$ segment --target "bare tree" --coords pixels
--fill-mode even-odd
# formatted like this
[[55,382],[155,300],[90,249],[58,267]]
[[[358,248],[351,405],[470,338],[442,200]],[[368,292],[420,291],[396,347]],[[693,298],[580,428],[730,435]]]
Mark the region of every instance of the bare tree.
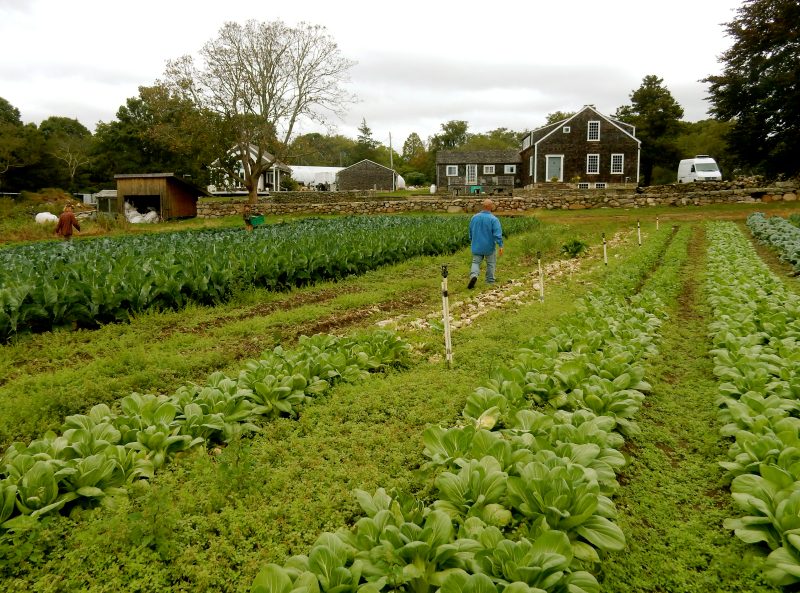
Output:
[[231,177],[238,178],[241,171],[251,204],[257,201],[258,178],[286,155],[299,122],[307,119],[325,124],[329,115],[340,115],[343,107],[354,99],[343,87],[353,63],[341,55],[337,45],[323,27],[301,23],[293,28],[280,21],[262,22],[251,20],[242,25],[228,21],[220,30],[217,38],[206,43],[199,52],[199,64],[189,55],[167,63],[165,83],[176,93],[191,99],[213,127],[219,158],[216,164]]
[[63,137],[56,140],[52,143],[50,154],[55,158],[63,162],[67,169],[70,179],[70,189],[75,190],[75,179],[78,169],[90,163],[91,159],[89,155],[90,145],[91,139]]

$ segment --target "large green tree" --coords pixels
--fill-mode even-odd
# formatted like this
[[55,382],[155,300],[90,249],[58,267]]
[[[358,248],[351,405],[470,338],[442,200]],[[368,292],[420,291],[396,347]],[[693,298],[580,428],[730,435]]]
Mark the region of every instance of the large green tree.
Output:
[[76,119],[57,116],[52,116],[40,122],[39,129],[45,140],[45,149],[49,158],[55,161],[56,169],[65,180],[56,185],[68,187],[72,191],[77,191],[77,180],[79,171],[86,168],[90,164],[93,139],[91,132]]
[[442,131],[429,139],[430,150],[435,153],[441,150],[453,150],[461,148],[469,140],[468,123],[463,120],[451,120],[440,125]]
[[[729,122],[714,119],[707,119],[696,122],[684,122],[676,142],[682,158],[688,158],[700,154],[706,154],[712,156],[717,162],[725,178],[733,175],[735,166],[735,159],[730,151],[727,139],[733,124]],[[674,178],[675,172],[673,167],[671,172]]]
[[550,113],[546,115],[546,121],[545,125],[556,123],[572,117],[576,112],[555,111]]
[[297,136],[293,141],[288,152],[288,162],[292,165],[323,166],[346,166],[352,163],[353,156],[356,152],[356,143],[353,139],[340,135],[328,135],[315,132]]
[[111,184],[115,174],[172,172],[180,176],[189,176],[200,185],[207,181],[204,165],[210,157],[209,143],[213,129],[191,103],[173,94],[163,86],[156,85],[152,87],[139,87],[139,96],[130,98],[118,109],[115,120],[108,122],[99,122],[96,128],[92,156],[95,180],[102,185]]
[[654,166],[676,167],[680,156],[676,141],[684,111],[664,85],[662,79],[654,75],[644,76],[641,86],[630,94],[631,103],[616,109],[615,118],[636,126],[636,135],[641,141],[641,165],[642,183],[646,186],[651,183]]
[[210,127],[216,131],[217,164],[232,180],[241,177],[251,203],[257,200],[258,179],[277,161],[286,161],[299,123],[304,120],[326,123],[329,113],[339,114],[351,97],[344,87],[352,62],[342,56],[337,45],[323,27],[301,23],[292,28],[281,21],[262,22],[251,20],[242,25],[234,22],[225,23],[217,35],[200,49],[197,60],[190,55],[168,62],[164,82],[175,93],[192,101],[200,113],[208,115]]
[[483,133],[470,134],[467,140],[460,148],[464,150],[504,150],[519,149],[522,139],[528,132],[518,132],[503,127]]
[[372,160],[374,162],[378,162],[380,158],[379,156],[381,143],[374,139],[372,130],[368,125],[365,118],[362,118],[362,122],[357,129],[358,133],[356,141],[355,151],[351,156],[351,161],[347,165],[366,159]]
[[400,172],[403,176],[407,184],[415,186],[431,183],[432,179],[429,175],[429,171],[433,170],[432,157],[432,153],[429,152],[425,144],[416,132],[411,132],[404,142],[402,150]]
[[32,180],[23,173],[41,161],[43,153],[44,139],[35,124],[22,124],[19,110],[4,99],[0,97],[0,187],[5,191],[18,191],[24,189],[38,189],[30,185]]
[[745,0],[732,21],[726,24],[726,32],[733,40],[733,45],[719,58],[723,66],[723,74],[710,76],[703,80],[709,84],[709,99],[712,105],[711,113],[724,120],[731,120],[734,124],[729,137],[730,147],[742,164],[771,176],[782,174],[791,176],[800,173],[800,60],[800,2],[796,0]]

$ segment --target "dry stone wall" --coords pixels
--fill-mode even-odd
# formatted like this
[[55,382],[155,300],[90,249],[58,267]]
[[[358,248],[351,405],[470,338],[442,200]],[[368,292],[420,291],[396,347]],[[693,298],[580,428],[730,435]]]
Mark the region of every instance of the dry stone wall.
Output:
[[[797,201],[800,182],[779,182],[763,187],[748,187],[746,183],[728,182],[679,184],[630,189],[580,190],[568,187],[524,189],[515,189],[512,197],[496,196],[492,198],[499,212],[518,213],[540,209],[636,208],[664,205],[675,206],[699,206],[723,203]],[[280,192],[267,197],[261,197],[252,210],[257,214],[275,215],[294,214],[378,214],[408,212],[467,213],[480,211],[485,196],[455,197],[449,195],[415,196],[405,199],[378,197],[374,191],[355,192]],[[239,215],[246,200],[237,197],[225,199],[205,199],[198,202],[198,217],[209,218]]]

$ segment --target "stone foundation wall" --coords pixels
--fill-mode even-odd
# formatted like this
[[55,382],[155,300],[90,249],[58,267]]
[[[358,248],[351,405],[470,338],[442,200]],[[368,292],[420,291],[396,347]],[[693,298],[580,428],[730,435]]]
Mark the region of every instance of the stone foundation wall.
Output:
[[[498,212],[518,213],[540,209],[636,208],[662,205],[681,206],[750,202],[797,201],[800,184],[794,181],[776,183],[767,187],[746,187],[743,183],[729,182],[678,184],[630,189],[582,190],[566,187],[553,188],[515,189],[513,197],[501,196],[492,197]],[[280,192],[261,198],[253,208],[254,214],[278,215],[302,213],[309,214],[379,214],[404,212],[471,213],[481,209],[484,196],[465,198],[446,195],[415,196],[405,199],[377,197],[374,192]],[[198,218],[212,218],[241,214],[246,199],[237,197],[226,199],[211,199],[198,201]]]

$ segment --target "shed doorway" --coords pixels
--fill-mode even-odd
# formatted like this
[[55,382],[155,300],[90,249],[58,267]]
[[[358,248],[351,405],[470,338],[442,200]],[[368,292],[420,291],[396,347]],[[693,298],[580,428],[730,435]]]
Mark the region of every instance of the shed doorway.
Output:
[[160,195],[126,195],[124,198],[125,202],[129,203],[142,215],[146,214],[150,211],[154,211],[161,216],[161,199]]

